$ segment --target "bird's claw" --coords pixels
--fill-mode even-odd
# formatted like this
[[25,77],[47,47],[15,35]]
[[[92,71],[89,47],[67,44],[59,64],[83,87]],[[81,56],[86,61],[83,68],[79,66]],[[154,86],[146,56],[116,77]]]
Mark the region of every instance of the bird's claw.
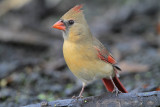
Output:
[[73,95],[72,99],[78,99],[76,100],[83,98],[83,96],[76,96],[78,97],[74,96]]
[[119,93],[122,93],[116,86],[112,92],[113,94],[115,91],[117,97]]
[[52,106],[47,103],[49,102],[44,101],[41,103],[41,107],[50,107]]

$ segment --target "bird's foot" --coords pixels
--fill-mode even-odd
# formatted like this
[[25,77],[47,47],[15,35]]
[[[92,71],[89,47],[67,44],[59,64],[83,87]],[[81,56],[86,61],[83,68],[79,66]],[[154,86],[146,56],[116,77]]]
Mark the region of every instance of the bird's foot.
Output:
[[78,97],[74,96],[73,95],[72,99],[78,99],[76,100],[83,98],[83,96],[76,96]]
[[116,96],[120,93],[122,93],[116,86],[112,92],[113,94],[115,91],[116,95]]
[[41,104],[41,107],[51,107],[51,105],[49,105],[47,101],[43,101]]

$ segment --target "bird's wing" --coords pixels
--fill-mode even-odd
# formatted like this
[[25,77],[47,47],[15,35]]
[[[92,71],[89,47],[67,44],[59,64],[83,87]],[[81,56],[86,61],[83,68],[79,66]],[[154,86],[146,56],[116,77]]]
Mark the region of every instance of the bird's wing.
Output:
[[[106,88],[109,92],[113,92],[115,87],[114,85],[115,84],[118,89],[119,90],[124,93],[128,93],[128,92],[120,81],[118,77],[118,73],[117,70],[118,70],[122,71],[121,70],[118,66],[116,61],[111,54],[103,45],[100,41],[95,38],[93,38],[93,43],[95,50],[96,48],[98,58],[101,60],[107,62],[105,63],[109,63],[114,67],[114,71],[116,74],[114,78],[113,76],[113,80],[105,78],[102,79],[103,82]],[[113,83],[114,80],[114,84]]]
[[93,44],[95,49],[97,50],[97,54],[98,58],[106,62],[107,63],[109,63],[113,65],[116,69],[121,71],[120,67],[118,67],[116,60],[115,60],[109,51],[105,48],[101,42],[94,37],[93,38]]

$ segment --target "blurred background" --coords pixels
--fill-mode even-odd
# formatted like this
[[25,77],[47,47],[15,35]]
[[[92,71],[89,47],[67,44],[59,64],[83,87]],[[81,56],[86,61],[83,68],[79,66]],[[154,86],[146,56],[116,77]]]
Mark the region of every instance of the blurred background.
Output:
[[[92,33],[109,49],[119,64],[123,71],[119,73],[121,75],[120,79],[128,91],[134,93],[152,91],[160,91],[160,0],[84,0],[0,0],[0,107],[15,107],[45,101],[51,101],[59,99],[71,98],[74,95],[78,95],[81,88],[81,82],[76,79],[68,69],[64,60],[62,50],[63,40],[61,32],[55,29],[52,29],[52,25],[66,12],[71,8],[77,4],[82,3],[84,4],[84,12]],[[85,87],[84,97],[91,96],[100,95],[107,92],[100,79]]]

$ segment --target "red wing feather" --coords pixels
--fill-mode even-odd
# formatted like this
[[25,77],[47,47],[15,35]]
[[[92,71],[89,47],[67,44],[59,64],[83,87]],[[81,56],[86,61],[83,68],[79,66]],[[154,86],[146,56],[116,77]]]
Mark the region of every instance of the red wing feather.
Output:
[[108,54],[106,58],[103,54],[107,53],[109,53],[105,51],[108,51],[103,49],[101,52],[98,48],[95,49],[99,52],[97,54],[98,58],[108,63],[115,64],[116,64],[116,62],[114,58],[109,54],[109,56]]
[[114,64],[116,64],[116,62],[114,58],[110,55],[107,57],[109,63]]

